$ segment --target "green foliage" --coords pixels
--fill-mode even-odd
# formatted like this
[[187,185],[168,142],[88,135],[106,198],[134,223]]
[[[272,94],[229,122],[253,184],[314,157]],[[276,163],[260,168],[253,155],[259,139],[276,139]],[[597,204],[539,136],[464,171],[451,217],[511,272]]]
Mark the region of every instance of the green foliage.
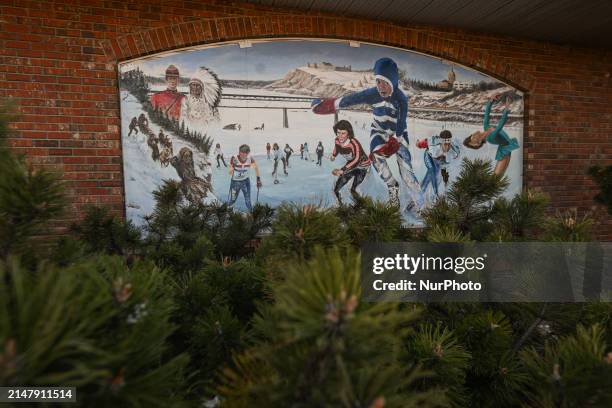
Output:
[[469,366],[470,354],[462,347],[452,331],[446,327],[442,327],[439,323],[436,327],[427,323],[420,326],[416,334],[407,338],[407,351],[412,363],[421,364],[423,368],[432,371],[436,375],[422,380],[419,388],[426,389],[434,387],[439,387],[444,390],[452,406],[458,407],[465,406],[468,402],[465,385],[466,373]]
[[589,241],[591,238],[591,231],[593,224],[593,220],[586,214],[579,218],[576,209],[558,213],[553,217],[546,219],[544,226],[545,231],[544,238],[548,241],[573,242],[578,242]]
[[316,247],[328,248],[333,247],[346,247],[349,243],[349,239],[339,219],[332,210],[313,205],[299,205],[294,203],[282,204],[278,209],[276,218],[272,225],[272,234],[264,239],[262,251],[267,255],[275,257],[306,259],[310,257]]
[[268,206],[256,205],[251,213],[243,214],[235,211],[224,204],[213,204],[209,205],[189,203],[184,199],[178,182],[166,180],[162,186],[153,193],[156,203],[154,212],[146,218],[147,244],[150,248],[151,256],[166,267],[179,272],[198,270],[205,265],[208,258],[220,260],[226,257],[234,258],[247,255],[251,252],[249,245],[264,230],[270,228],[274,211]]
[[397,239],[400,234],[400,230],[402,222],[401,215],[398,207],[385,202],[375,201],[368,197],[356,197],[354,203],[350,205],[337,207],[335,211],[338,217],[343,221],[347,234],[355,245],[359,245],[364,242],[382,242],[391,241]]
[[445,243],[451,243],[470,242],[469,233],[466,237],[462,232],[458,231],[455,227],[447,225],[435,225],[434,227],[429,229],[426,233],[426,237],[427,241],[432,242]]
[[471,313],[459,322],[456,328],[456,336],[471,354],[470,366],[466,380],[466,386],[469,390],[471,399],[470,406],[479,406],[488,407],[498,406],[509,407],[516,406],[521,400],[521,390],[529,383],[529,378],[519,360],[511,351],[513,335],[509,320],[501,311],[483,310],[479,312]]
[[[518,240],[533,239],[538,232],[537,229],[542,225],[542,220],[545,216],[545,211],[548,204],[548,198],[545,194],[529,191],[525,191],[510,200],[502,197],[495,201],[492,211],[492,220],[495,226],[495,237],[511,237],[512,240]],[[505,242],[510,239],[504,239]]]
[[173,307],[171,299],[167,294],[166,276],[149,263],[140,263],[129,269],[121,259],[100,257],[62,269],[42,266],[35,273],[27,272],[13,259],[0,265],[0,281],[6,283],[1,287],[0,306],[0,366],[0,382],[2,386],[26,384],[44,386],[76,386],[79,390],[79,404],[83,406],[176,406],[181,404],[181,376],[188,358],[182,354],[169,358],[164,357],[167,350],[166,339],[174,329],[169,320]]
[[5,144],[5,139],[12,133],[7,122],[13,118],[13,109],[7,105],[0,105],[0,258],[5,258],[12,253],[21,253],[32,246],[32,236],[41,232],[47,222],[61,213],[65,204],[63,188],[59,175],[40,169],[35,169],[22,158],[15,155]]
[[109,214],[108,209],[101,207],[91,207],[86,210],[85,217],[80,223],[72,225],[71,230],[78,238],[82,242],[86,245],[88,251],[101,253],[122,255],[126,256],[137,252],[141,243],[141,231],[134,226],[131,221],[123,222],[116,217]]
[[406,369],[399,361],[401,350],[399,339],[406,331],[406,324],[415,317],[417,310],[399,312],[398,304],[380,303],[371,305],[360,303],[360,256],[354,252],[343,253],[337,250],[326,252],[315,250],[310,261],[297,263],[290,266],[285,280],[274,285],[272,290],[275,303],[264,309],[255,322],[258,341],[249,349],[235,358],[234,368],[226,368],[223,375],[224,383],[220,390],[223,397],[223,406],[240,407],[262,406],[273,407],[289,406],[300,407],[338,406],[347,407],[364,406],[406,407],[413,406],[426,406],[442,400],[441,396],[431,392],[421,392],[411,388],[419,373],[416,369]]
[[533,380],[528,389],[527,394],[532,402],[531,406],[540,407],[567,407],[580,406],[607,407],[612,405],[612,355],[609,344],[605,341],[604,332],[601,326],[595,325],[590,327],[578,326],[576,333],[553,343],[548,343],[542,353],[532,348],[521,352],[521,358],[524,364],[528,368]]
[[429,209],[425,210],[423,217],[428,229],[450,225],[465,235],[469,234],[473,239],[482,240],[492,228],[490,221],[492,214],[491,202],[500,196],[508,184],[507,178],[494,174],[490,163],[480,159],[470,160],[464,159],[460,173],[445,197],[439,200]]

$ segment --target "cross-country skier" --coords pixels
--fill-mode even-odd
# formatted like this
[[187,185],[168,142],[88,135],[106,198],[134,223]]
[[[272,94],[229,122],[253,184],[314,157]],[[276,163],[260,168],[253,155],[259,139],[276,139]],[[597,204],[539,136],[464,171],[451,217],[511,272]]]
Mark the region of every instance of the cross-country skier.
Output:
[[399,87],[399,75],[396,63],[391,58],[381,58],[374,64],[374,70],[376,81],[376,86],[339,98],[332,98],[321,101],[314,100],[313,112],[317,114],[328,114],[335,113],[340,109],[363,104],[371,105],[373,109],[373,119],[371,124],[370,141],[370,159],[377,172],[387,186],[390,202],[399,207],[399,183],[393,176],[386,160],[395,154],[397,160],[402,181],[412,199],[414,208],[418,213],[423,207],[425,201],[412,167],[407,128],[408,98]]
[[319,141],[317,147],[316,146],[317,163],[315,163],[319,166],[322,166],[322,158],[324,154],[324,149],[323,145],[321,141]]
[[333,162],[338,154],[342,155],[346,160],[344,167],[333,169],[332,174],[338,177],[334,185],[333,190],[339,204],[342,204],[340,190],[352,179],[351,193],[354,197],[358,196],[356,189],[364,180],[368,172],[371,162],[361,145],[354,136],[353,129],[349,121],[341,120],[335,124],[333,128],[336,135],[334,149],[330,158]]
[[231,208],[236,201],[241,190],[245,200],[245,204],[248,210],[252,212],[252,207],[250,193],[251,187],[250,182],[249,171],[250,167],[255,169],[257,180],[256,185],[258,189],[262,187],[262,184],[259,171],[257,164],[250,154],[250,147],[244,144],[239,147],[239,152],[237,156],[233,156],[230,160],[229,172],[231,176],[230,189],[230,199],[228,204]]
[[511,156],[511,152],[519,148],[519,144],[517,138],[510,138],[503,129],[508,117],[511,98],[507,97],[505,107],[496,127],[490,126],[490,112],[494,101],[499,100],[502,94],[496,94],[486,103],[483,124],[484,131],[477,131],[473,133],[464,140],[464,146],[473,149],[479,149],[486,143],[494,144],[498,146],[495,159],[497,162],[494,171],[495,174],[500,175],[504,174],[509,164]]
[[438,198],[440,181],[442,180],[446,188],[449,178],[449,174],[447,169],[451,162],[459,158],[460,154],[460,147],[452,138],[451,131],[444,130],[438,135],[433,136],[429,139],[422,139],[417,141],[416,145],[418,148],[425,149],[424,156],[424,161],[427,171],[421,183],[421,186],[424,196],[430,183],[434,194]]
[[269,142],[267,142],[266,145],[267,159],[270,160],[271,158],[271,146]]
[[309,151],[309,147],[307,142],[305,142],[303,146],[304,155],[303,155],[305,160],[308,161],[310,161]]
[[302,161],[304,158],[304,144],[300,144],[300,154]]
[[217,164],[217,168],[221,167],[220,166],[220,159],[221,161],[226,168],[227,166],[227,165],[224,159],[223,153],[221,147],[219,143],[217,143],[215,147],[214,153],[215,153]]

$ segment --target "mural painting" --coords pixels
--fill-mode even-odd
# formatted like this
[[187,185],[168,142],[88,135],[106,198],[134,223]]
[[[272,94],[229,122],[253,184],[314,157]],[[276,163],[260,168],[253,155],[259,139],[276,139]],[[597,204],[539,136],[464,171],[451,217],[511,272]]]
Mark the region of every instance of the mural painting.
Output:
[[195,203],[223,202],[241,211],[250,211],[256,202],[276,206],[286,201],[335,205],[347,204],[362,194],[399,206],[406,225],[421,226],[421,212],[449,190],[464,158],[491,160],[495,173],[509,177],[508,196],[520,192],[522,180],[523,93],[484,74],[433,57],[393,48],[364,44],[354,48],[345,41],[266,40],[241,49],[237,43],[193,49],[131,61],[120,65],[122,136],[127,215],[135,224],[142,224],[144,215],[151,213],[154,203],[152,193],[167,179],[177,180],[186,200]]

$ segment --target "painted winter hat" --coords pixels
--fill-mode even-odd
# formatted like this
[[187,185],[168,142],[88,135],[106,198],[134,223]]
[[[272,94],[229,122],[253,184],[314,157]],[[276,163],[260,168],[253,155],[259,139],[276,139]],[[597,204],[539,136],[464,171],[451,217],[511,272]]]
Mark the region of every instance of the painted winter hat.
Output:
[[177,67],[171,64],[171,65],[168,66],[165,72],[166,77],[179,77],[179,71]]
[[390,58],[385,57],[379,59],[375,62],[374,69],[375,78],[380,79],[386,82],[391,85],[394,92],[398,87],[399,76],[397,64]]

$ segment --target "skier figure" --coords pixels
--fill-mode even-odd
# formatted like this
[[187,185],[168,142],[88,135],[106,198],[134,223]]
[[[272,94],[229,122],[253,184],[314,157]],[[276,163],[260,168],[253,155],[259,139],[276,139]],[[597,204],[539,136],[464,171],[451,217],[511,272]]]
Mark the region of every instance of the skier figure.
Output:
[[447,169],[451,162],[457,159],[460,155],[460,147],[452,138],[451,132],[447,130],[443,130],[439,135],[432,136],[430,140],[426,139],[417,140],[416,146],[421,149],[425,149],[424,156],[424,161],[427,171],[421,183],[422,191],[424,195],[430,183],[435,197],[439,197],[439,189],[440,179],[442,179],[446,190],[449,178],[449,174]]
[[286,167],[289,167],[289,159],[292,153],[294,153],[294,150],[288,145],[290,144],[286,144],[284,148],[285,158],[286,163]]
[[304,144],[300,144],[300,152],[301,158],[303,161],[304,157]]
[[288,175],[285,155],[282,153],[278,144],[274,142],[273,149],[274,168],[272,174],[274,178],[274,185],[279,183],[277,176],[278,172],[278,165],[279,161],[282,162],[284,175]]
[[401,179],[404,185],[408,190],[412,203],[408,205],[407,209],[415,208],[417,213],[423,208],[424,198],[412,167],[407,128],[408,98],[399,87],[399,75],[396,63],[391,58],[381,58],[374,64],[374,70],[376,81],[376,86],[338,98],[333,98],[313,101],[313,113],[318,114],[329,114],[337,112],[339,109],[361,104],[371,105],[373,109],[373,119],[371,124],[370,141],[370,159],[379,176],[387,186],[390,202],[395,205],[400,206],[399,194],[400,190],[398,181],[394,178],[386,160],[395,154],[397,160]]
[[324,154],[324,149],[323,145],[321,141],[319,141],[317,146],[316,148],[317,162],[316,164],[320,166],[322,166],[322,158]]
[[269,142],[267,142],[266,145],[267,159],[270,160],[271,158],[271,146]]
[[304,158],[306,161],[310,161],[309,151],[309,147],[307,142],[305,142],[304,145]]
[[510,161],[511,155],[511,151],[518,149],[520,147],[517,138],[510,138],[503,129],[508,117],[511,98],[507,97],[505,107],[496,127],[490,126],[490,113],[493,102],[499,100],[502,94],[496,94],[486,102],[483,123],[484,131],[477,131],[473,133],[464,140],[464,146],[473,149],[479,149],[487,142],[498,146],[495,159],[497,162],[494,171],[496,175],[504,175]]
[[222,153],[221,147],[219,143],[217,143],[215,147],[214,153],[215,153],[217,164],[217,168],[220,168],[220,160],[222,161],[224,166],[227,167],[227,165],[225,161],[224,160],[223,151]]
[[137,125],[138,122],[136,117],[133,117],[129,125],[129,130],[128,137],[131,136],[133,130],[134,131],[136,136],[138,134],[138,130]]
[[349,121],[341,120],[334,125],[333,129],[336,135],[334,149],[330,158],[333,162],[338,154],[342,155],[346,160],[345,166],[332,170],[333,175],[338,177],[333,188],[334,194],[339,204],[342,204],[340,190],[352,179],[351,193],[354,198],[359,196],[356,189],[364,180],[368,172],[371,162],[361,145],[354,136],[353,129]]
[[230,160],[229,172],[231,176],[230,189],[230,199],[228,204],[231,208],[235,203],[241,190],[245,200],[245,204],[248,210],[252,212],[252,207],[250,195],[250,183],[249,170],[251,167],[255,169],[257,180],[256,184],[258,189],[262,187],[258,166],[250,154],[250,147],[244,144],[239,147],[238,156],[232,156]]

